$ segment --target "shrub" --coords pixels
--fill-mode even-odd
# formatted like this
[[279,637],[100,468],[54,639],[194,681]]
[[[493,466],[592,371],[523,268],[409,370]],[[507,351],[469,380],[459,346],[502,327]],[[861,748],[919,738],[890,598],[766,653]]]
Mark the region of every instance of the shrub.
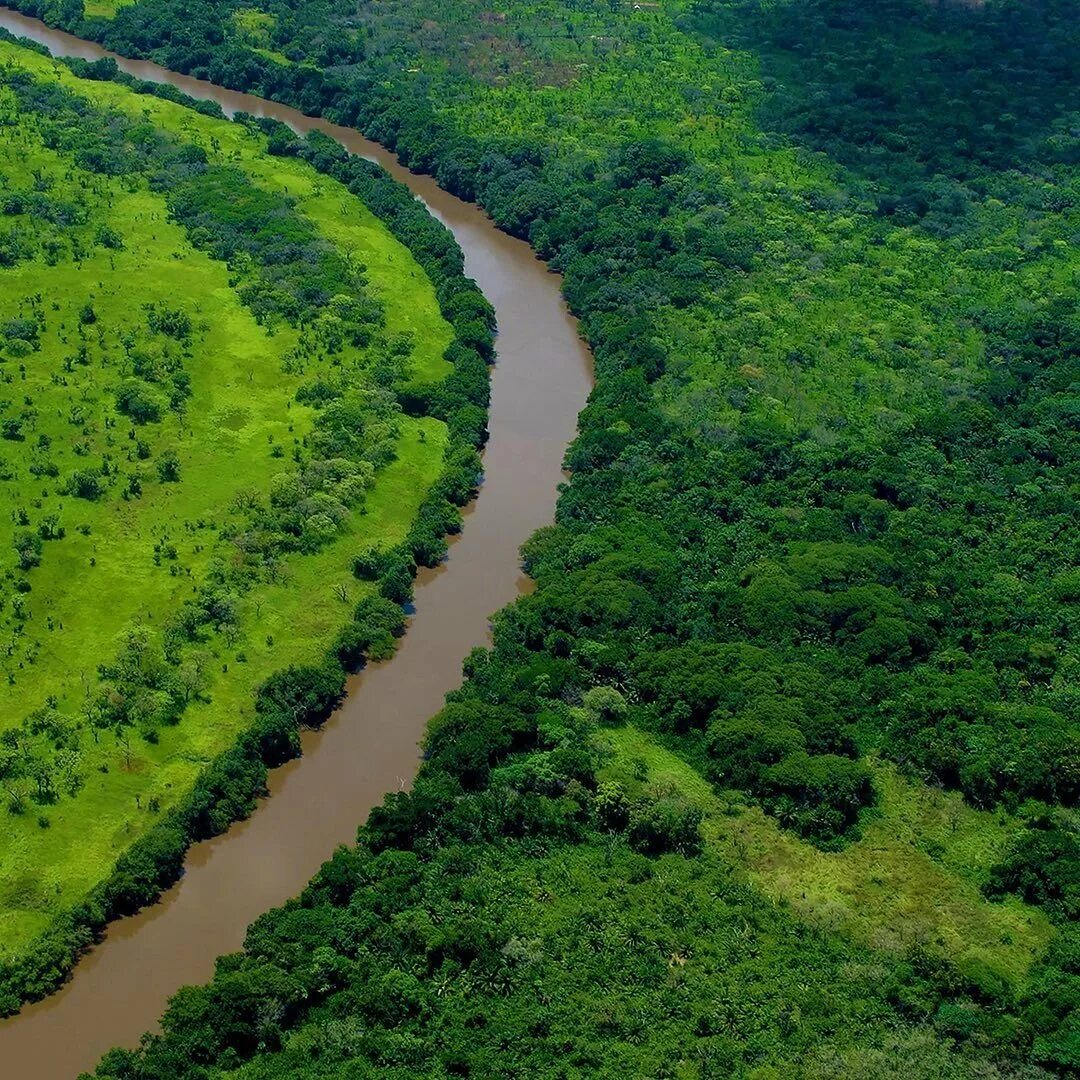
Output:
[[164,403],[157,393],[147,384],[138,378],[125,379],[116,392],[117,409],[123,414],[129,417],[137,424],[156,423],[160,421]]
[[20,568],[24,570],[28,570],[40,564],[43,546],[42,539],[39,534],[27,529],[17,530],[13,540],[13,545],[17,554]]
[[805,748],[805,739],[798,729],[788,724],[768,725],[760,720],[743,717],[736,717],[712,722],[708,731],[708,751],[712,759],[709,770],[711,778],[728,786],[753,789],[758,789],[764,769]]
[[178,482],[180,478],[180,460],[178,454],[172,450],[166,450],[158,457],[156,465],[157,473],[161,482],[165,483]]
[[101,474],[92,470],[77,470],[70,476],[66,485],[67,492],[75,497],[92,501],[98,499],[104,491]]

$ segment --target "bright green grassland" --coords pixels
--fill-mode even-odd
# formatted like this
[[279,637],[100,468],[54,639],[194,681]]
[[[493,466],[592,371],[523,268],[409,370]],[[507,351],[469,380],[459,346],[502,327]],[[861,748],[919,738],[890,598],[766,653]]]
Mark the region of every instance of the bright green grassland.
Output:
[[[255,8],[244,8],[233,13],[233,28],[237,35],[250,47],[262,56],[279,64],[287,64],[291,61],[281,53],[270,48],[270,33],[276,24],[276,16]],[[91,13],[87,8],[87,14]]]
[[132,0],[91,0],[84,7],[85,12],[88,17],[93,16],[98,16],[106,18],[112,18],[118,9],[134,1]]
[[[276,445],[288,451],[311,429],[312,410],[292,400],[302,375],[283,373],[281,361],[298,336],[290,326],[261,327],[230,285],[230,269],[192,246],[181,227],[169,221],[165,198],[130,180],[86,173],[49,148],[3,104],[0,95],[0,162],[7,191],[39,187],[85,205],[85,222],[70,231],[84,253],[78,261],[65,254],[53,266],[38,258],[0,270],[0,323],[25,313],[25,298],[40,294],[46,325],[37,351],[1,362],[3,417],[25,416],[23,441],[0,441],[0,484],[0,548],[9,567],[21,510],[33,525],[55,513],[66,535],[44,542],[41,563],[26,574],[32,591],[17,595],[6,582],[7,602],[0,613],[0,729],[11,728],[50,698],[62,715],[76,716],[125,629],[138,624],[155,633],[180,602],[193,594],[215,552],[216,530],[228,521],[239,492],[267,492],[272,476],[289,463],[272,458]],[[123,746],[112,732],[81,731],[70,765],[74,795],[58,784],[58,800],[6,816],[0,843],[0,941],[8,954],[25,947],[59,909],[75,902],[106,874],[116,857],[186,791],[205,764],[231,743],[250,718],[254,689],[272,670],[318,656],[365,588],[349,574],[349,558],[361,545],[399,542],[441,463],[446,428],[439,421],[401,419],[395,460],[379,473],[362,515],[353,514],[337,539],[314,554],[292,556],[275,582],[260,584],[242,596],[239,623],[200,647],[198,661],[206,685],[177,726],[162,729],[155,744],[133,735]],[[237,126],[113,85],[79,81],[57,63],[0,43],[0,62],[30,69],[202,146],[217,160],[239,166],[256,186],[288,193],[324,237],[366,269],[370,288],[385,309],[387,338],[411,335],[410,378],[421,383],[441,377],[450,329],[441,318],[432,286],[406,249],[343,187],[297,162],[263,155],[262,140]],[[141,497],[123,500],[117,487],[96,502],[61,494],[61,480],[82,463],[106,454],[125,464],[132,446],[128,420],[115,412],[113,392],[121,376],[124,333],[142,333],[147,304],[180,306],[195,324],[185,364],[193,392],[181,416],[167,410],[161,423],[137,429],[153,445]],[[180,456],[180,483],[159,482],[154,460],[171,448]],[[31,477],[23,466],[34,454],[53,463],[59,475]],[[102,225],[118,232],[124,246],[110,249],[91,243]],[[144,347],[166,351],[180,346],[158,335]],[[84,345],[90,362],[64,365]],[[83,325],[79,314],[90,302],[96,321]]]

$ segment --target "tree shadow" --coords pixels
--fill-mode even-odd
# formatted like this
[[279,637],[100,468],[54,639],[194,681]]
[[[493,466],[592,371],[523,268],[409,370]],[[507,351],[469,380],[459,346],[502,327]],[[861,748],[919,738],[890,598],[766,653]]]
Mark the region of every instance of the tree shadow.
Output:
[[795,138],[872,180],[885,197],[908,201],[919,216],[933,195],[917,189],[937,177],[968,184],[986,171],[1029,170],[1056,163],[1080,163],[1080,123],[1068,114],[1080,108],[1080,13],[1074,0],[799,0],[766,5],[757,0],[698,0],[686,25],[716,44],[749,50],[757,56],[765,89],[759,109],[761,126]]

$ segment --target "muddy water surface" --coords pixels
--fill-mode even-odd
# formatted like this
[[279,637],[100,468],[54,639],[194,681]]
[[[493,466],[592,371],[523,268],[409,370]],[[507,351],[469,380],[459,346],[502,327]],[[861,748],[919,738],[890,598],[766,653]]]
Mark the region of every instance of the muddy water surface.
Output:
[[[386,793],[408,785],[418,765],[417,743],[427,719],[440,707],[444,694],[459,683],[461,661],[472,647],[487,642],[490,615],[527,586],[520,573],[517,549],[532,531],[551,520],[563,453],[591,384],[591,360],[561,299],[558,281],[523,243],[497,231],[479,209],[442,191],[431,178],[409,173],[389,152],[355,132],[300,113],[288,107],[168,71],[151,63],[114,57],[122,69],[142,79],[169,83],[194,97],[218,102],[228,115],[240,111],[281,120],[300,132],[320,129],[355,153],[376,161],[412,189],[453,233],[465,254],[466,268],[496,309],[499,327],[484,483],[445,565],[418,578],[414,618],[395,658],[352,679],[346,701],[321,732],[304,734],[304,756],[270,774],[270,796],[249,820],[190,850],[183,879],[152,908],[111,925],[103,942],[81,960],[64,989],[0,1025],[0,1076],[7,1080],[69,1080],[113,1045],[134,1045],[143,1031],[153,1028],[169,996],[183,984],[207,980],[217,955],[240,948],[246,926],[260,913],[297,893],[339,843],[353,841],[357,826]],[[107,50],[1,8],[0,26],[46,45],[54,54],[99,59]]]

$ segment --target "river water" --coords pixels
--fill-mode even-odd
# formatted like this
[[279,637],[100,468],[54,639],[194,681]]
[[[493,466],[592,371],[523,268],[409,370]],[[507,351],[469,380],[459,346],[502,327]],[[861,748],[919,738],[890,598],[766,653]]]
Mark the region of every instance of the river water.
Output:
[[[303,757],[270,773],[270,795],[250,819],[189,851],[184,877],[154,906],[110,926],[103,941],[78,963],[71,980],[57,993],[0,1024],[0,1075],[7,1080],[69,1080],[115,1045],[135,1045],[142,1031],[154,1028],[168,997],[184,984],[204,981],[212,974],[214,957],[241,947],[246,926],[262,912],[296,894],[338,844],[354,841],[357,827],[386,792],[408,786],[418,766],[417,744],[427,719],[440,708],[444,694],[460,683],[462,660],[471,648],[489,641],[489,616],[529,586],[520,573],[518,547],[533,531],[551,520],[563,455],[591,385],[591,360],[560,295],[560,283],[522,242],[499,232],[478,208],[442,191],[431,178],[410,173],[388,151],[351,131],[284,106],[117,55],[120,68],[142,79],[168,83],[196,98],[217,101],[228,115],[239,111],[279,119],[298,131],[322,130],[356,154],[376,161],[411,189],[454,234],[465,255],[466,269],[495,307],[499,328],[483,486],[444,565],[420,572],[413,617],[396,657],[353,678],[344,704],[320,732],[305,733]],[[0,9],[0,27],[46,45],[52,53],[94,60],[112,53],[6,9]]]

